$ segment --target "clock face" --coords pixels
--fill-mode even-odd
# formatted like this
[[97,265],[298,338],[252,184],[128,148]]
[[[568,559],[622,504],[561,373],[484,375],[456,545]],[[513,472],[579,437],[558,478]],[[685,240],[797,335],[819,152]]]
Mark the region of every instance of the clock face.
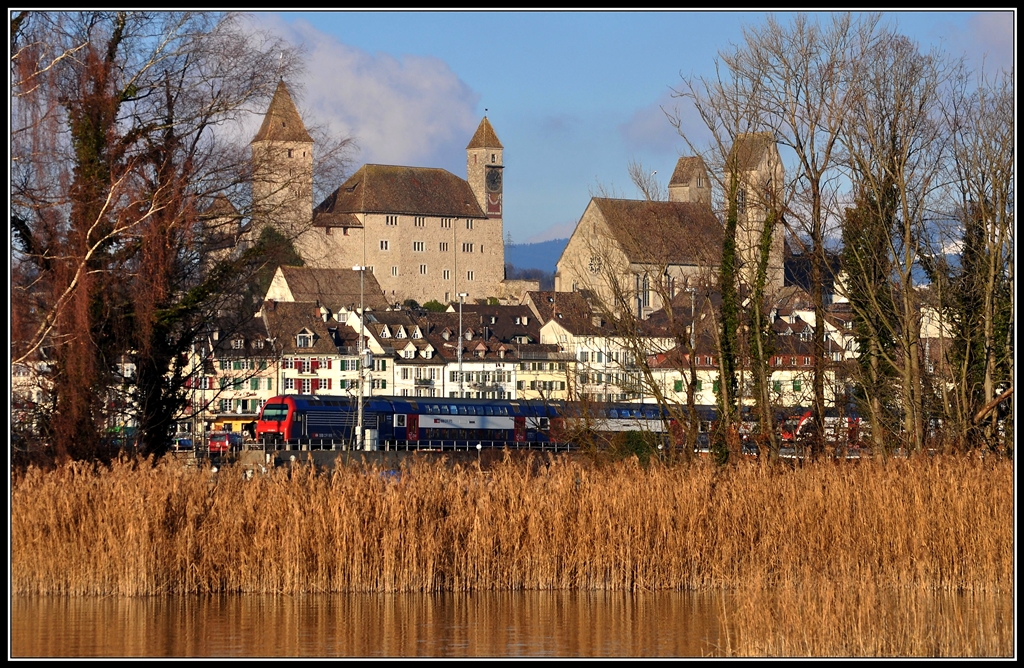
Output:
[[489,192],[497,192],[501,190],[502,182],[502,174],[500,169],[488,168],[486,176],[486,187]]
[[595,255],[590,257],[589,266],[591,272],[596,273],[600,271],[602,264],[601,258]]

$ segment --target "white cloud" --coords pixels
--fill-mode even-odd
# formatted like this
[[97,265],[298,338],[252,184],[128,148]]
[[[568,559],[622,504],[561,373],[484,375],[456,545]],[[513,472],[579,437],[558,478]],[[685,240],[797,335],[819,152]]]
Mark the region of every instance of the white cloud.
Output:
[[265,27],[305,50],[307,69],[299,105],[301,111],[339,136],[354,136],[361,150],[358,162],[459,168],[465,159],[464,150],[479,122],[475,109],[479,96],[460,80],[446,63],[436,58],[380,53],[373,54],[345,44],[302,20],[289,25],[274,15],[259,15]]

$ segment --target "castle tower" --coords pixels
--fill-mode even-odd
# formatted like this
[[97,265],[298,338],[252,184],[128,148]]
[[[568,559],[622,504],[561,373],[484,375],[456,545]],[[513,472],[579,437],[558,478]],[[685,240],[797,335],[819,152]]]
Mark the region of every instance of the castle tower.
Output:
[[487,219],[479,224],[485,229],[476,231],[481,244],[485,244],[489,254],[488,262],[493,262],[493,269],[489,278],[491,294],[497,294],[499,284],[504,278],[503,192],[503,147],[487,117],[485,115],[467,146],[467,181]]
[[251,143],[253,167],[253,234],[255,239],[266,224],[271,225],[290,238],[294,238],[311,223],[312,215],[312,190],[313,140],[306,129],[283,80],[278,85],[260,128]]
[[503,170],[503,147],[489,121],[485,115],[467,147],[467,180],[477,198],[479,205],[488,217],[498,219],[499,226],[502,216]]
[[741,134],[737,137],[726,161],[726,184],[734,177],[737,182],[736,198],[738,214],[737,229],[737,247],[740,280],[751,286],[755,278],[760,239],[769,211],[775,211],[775,226],[769,253],[766,289],[768,295],[781,290],[784,285],[784,227],[782,223],[779,195],[784,179],[784,170],[774,137],[769,132]]

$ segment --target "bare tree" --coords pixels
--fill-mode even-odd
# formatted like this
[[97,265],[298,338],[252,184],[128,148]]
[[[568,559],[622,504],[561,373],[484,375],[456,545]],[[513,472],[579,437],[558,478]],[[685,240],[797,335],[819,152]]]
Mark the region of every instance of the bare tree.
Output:
[[[925,430],[919,293],[921,252],[927,237],[930,209],[942,175],[946,137],[939,113],[947,72],[940,56],[922,54],[914,43],[900,35],[886,34],[867,50],[852,89],[842,137],[852,178],[857,189],[861,216],[872,221],[872,246],[846,248],[847,258],[852,261],[847,272],[872,271],[885,279],[876,284],[859,283],[860,292],[850,300],[860,321],[871,324],[871,355],[877,355],[885,370],[879,374],[879,380],[889,371],[898,378],[898,412],[910,446],[917,451],[924,446]],[[879,388],[864,387],[869,394]]]
[[[12,231],[19,282],[11,286],[18,335],[12,340],[12,358],[27,361],[44,351],[52,362],[52,405],[42,430],[60,457],[92,455],[109,421],[108,390],[125,382],[119,371],[130,367],[131,402],[148,451],[160,452],[167,442],[174,415],[185,400],[186,354],[197,334],[218,311],[235,306],[243,285],[266,260],[266,248],[257,244],[243,253],[229,252],[238,231],[238,220],[229,216],[223,230],[202,213],[217,194],[229,195],[244,216],[253,203],[245,199],[250,162],[241,122],[265,105],[280,78],[294,72],[300,63],[293,47],[249,29],[236,15],[155,12],[30,13],[18,14],[12,24]],[[216,263],[205,261],[213,251],[227,247],[229,251]]]

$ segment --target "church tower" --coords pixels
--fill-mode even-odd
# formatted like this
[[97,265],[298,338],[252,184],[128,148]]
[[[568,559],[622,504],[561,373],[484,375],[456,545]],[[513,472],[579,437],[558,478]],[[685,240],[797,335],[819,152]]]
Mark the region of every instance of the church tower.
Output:
[[290,238],[294,238],[310,224],[312,217],[313,140],[306,129],[283,80],[278,85],[260,128],[251,143],[253,171],[252,193],[253,197],[253,234],[256,238],[265,225],[271,225]]
[[737,214],[737,250],[740,278],[748,285],[753,285],[760,253],[759,247],[760,239],[770,212],[774,212],[774,228],[768,255],[768,270],[766,278],[766,286],[769,294],[781,290],[784,285],[784,243],[785,229],[780,219],[779,200],[781,188],[784,181],[784,170],[774,137],[769,132],[742,134],[737,136],[726,161],[726,183],[732,183],[735,178]]

